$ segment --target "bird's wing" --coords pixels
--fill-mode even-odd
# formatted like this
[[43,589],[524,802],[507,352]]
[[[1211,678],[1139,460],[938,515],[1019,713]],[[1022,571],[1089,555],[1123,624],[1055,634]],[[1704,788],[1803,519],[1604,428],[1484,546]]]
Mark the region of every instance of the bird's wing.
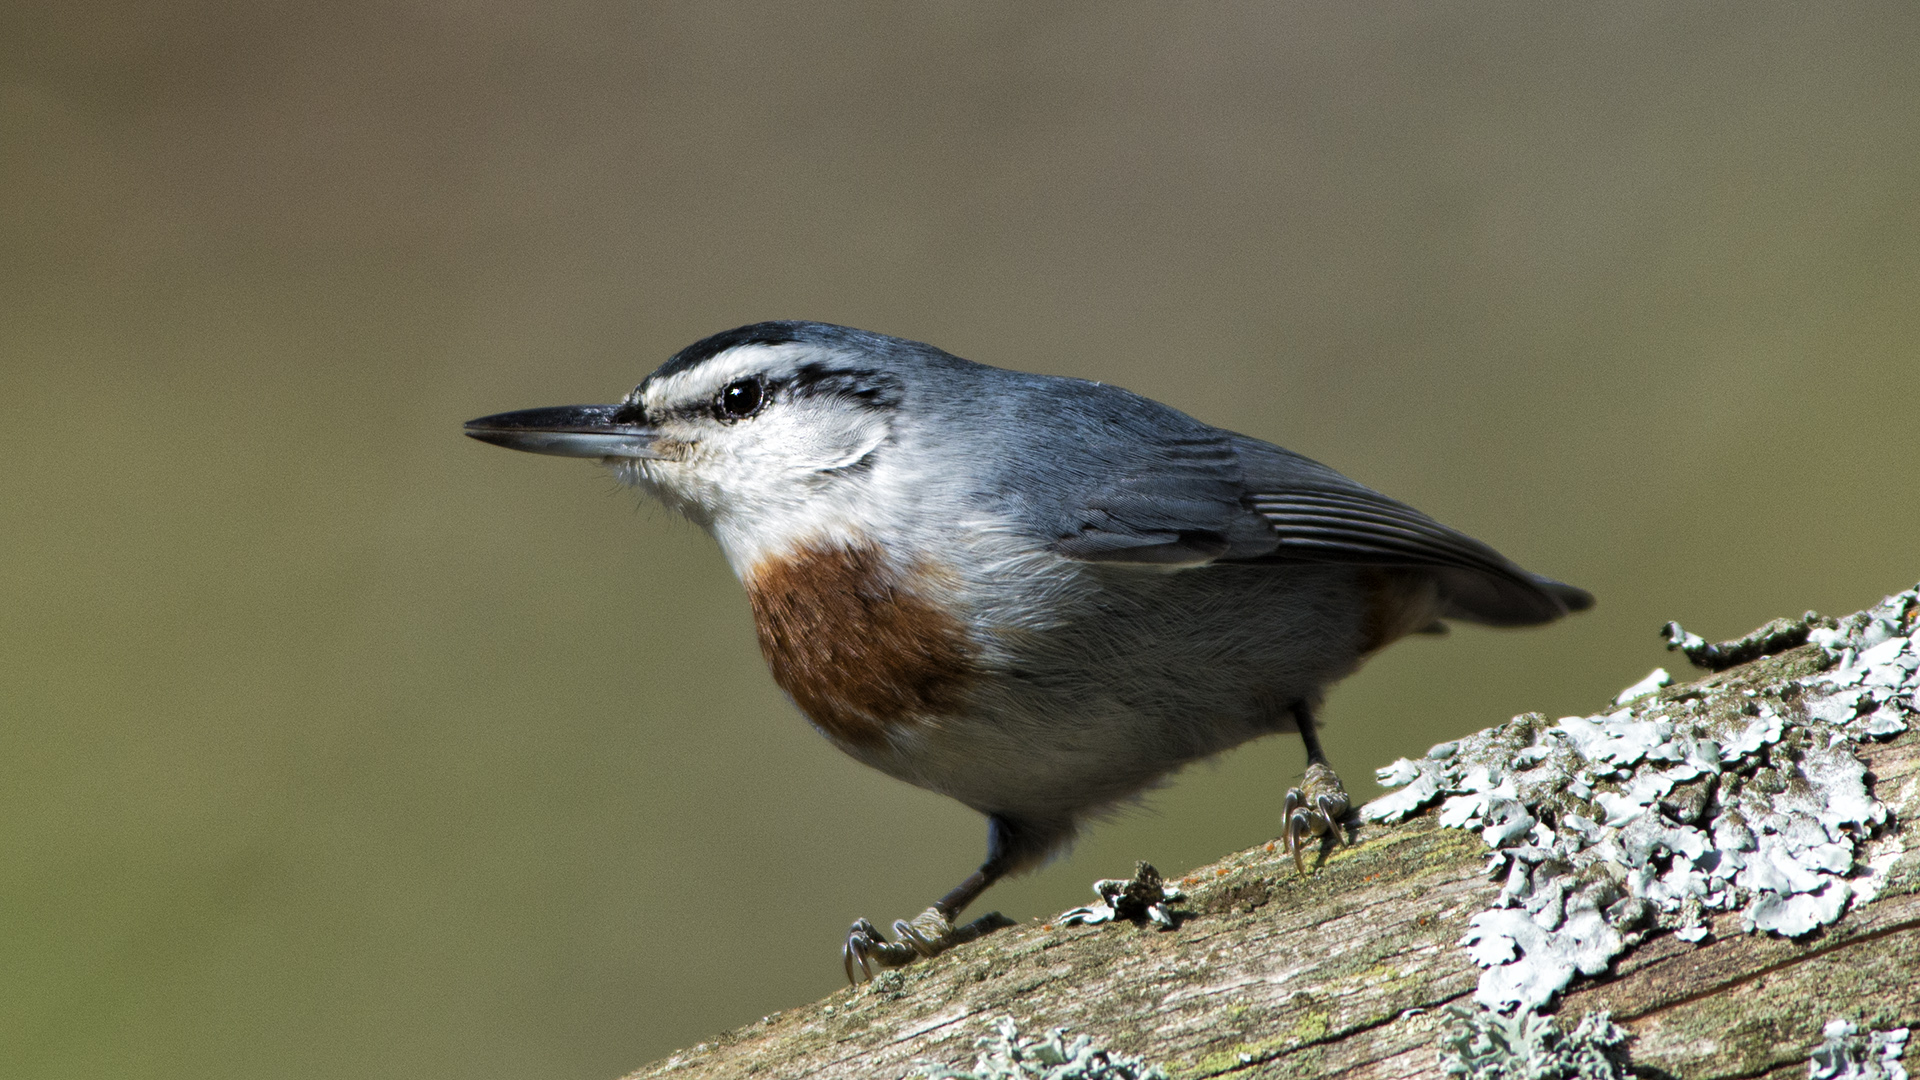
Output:
[[1256,439],[1231,436],[1243,468],[1246,504],[1267,520],[1277,538],[1274,549],[1249,561],[1265,562],[1315,562],[1429,568],[1436,572],[1448,608],[1442,614],[1495,625],[1524,625],[1547,621],[1592,606],[1590,593],[1524,570],[1487,545],[1438,522],[1415,509],[1372,490],[1315,461]]
[[1525,571],[1488,546],[1317,462],[1260,440],[1212,428],[1163,405],[1101,386],[1098,407],[1080,411],[1092,395],[1086,389],[1048,402],[1052,415],[1025,419],[1061,430],[1087,429],[1079,440],[1052,441],[1045,461],[1029,463],[1024,487],[1049,492],[1042,504],[1054,551],[1082,561],[1192,567],[1207,563],[1326,563],[1430,570],[1440,587],[1444,615],[1500,626],[1540,623],[1591,605],[1592,597],[1581,590]]

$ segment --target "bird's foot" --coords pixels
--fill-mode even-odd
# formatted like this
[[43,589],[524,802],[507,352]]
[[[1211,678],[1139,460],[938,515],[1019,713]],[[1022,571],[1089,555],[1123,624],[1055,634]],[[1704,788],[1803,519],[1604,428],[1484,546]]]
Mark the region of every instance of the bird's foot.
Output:
[[974,940],[1002,927],[1014,925],[1013,921],[998,912],[989,913],[956,928],[938,907],[931,907],[911,920],[896,920],[893,926],[896,941],[887,941],[870,921],[863,918],[855,921],[850,928],[843,950],[843,964],[850,983],[873,978],[876,971],[904,966],[917,959],[935,956],[955,946]]
[[1305,873],[1304,851],[1310,840],[1331,834],[1335,843],[1342,842],[1341,821],[1348,812],[1350,801],[1337,775],[1325,763],[1309,763],[1300,787],[1289,789],[1285,795],[1283,815],[1285,822],[1282,837],[1283,847],[1293,856],[1298,872]]

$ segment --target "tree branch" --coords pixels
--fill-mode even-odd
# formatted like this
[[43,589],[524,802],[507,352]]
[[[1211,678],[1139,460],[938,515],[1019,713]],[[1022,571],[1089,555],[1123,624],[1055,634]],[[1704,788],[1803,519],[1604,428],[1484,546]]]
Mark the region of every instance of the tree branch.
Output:
[[[1396,825],[1362,824],[1352,846],[1333,849],[1318,870],[1302,878],[1274,843],[1244,851],[1178,879],[1187,899],[1174,904],[1175,930],[1119,923],[1091,927],[1028,923],[727,1034],[647,1067],[632,1077],[916,1077],[918,1062],[967,1067],[996,1017],[1011,1015],[1030,1033],[1062,1026],[1184,1077],[1438,1077],[1447,1006],[1470,1005],[1484,970],[1459,946],[1473,916],[1500,905],[1504,874],[1488,875],[1488,847],[1477,832],[1440,826],[1430,811]],[[1577,978],[1556,1003],[1566,1029],[1587,1011],[1606,1009],[1634,1035],[1633,1063],[1640,1074],[1689,1079],[1803,1075],[1826,1022],[1841,1015],[1876,1028],[1920,1026],[1920,852],[1905,851],[1899,825],[1920,815],[1920,733],[1912,731],[1853,747],[1889,820],[1856,852],[1856,877],[1872,860],[1879,894],[1798,940],[1747,931],[1739,911],[1709,917],[1704,941],[1693,944],[1655,926],[1599,976]],[[1657,694],[1635,706],[1692,699],[1704,716],[1751,716],[1755,700],[1776,702],[1787,725],[1783,748],[1809,728],[1807,678],[1835,665],[1835,648],[1807,643]],[[1913,633],[1920,603],[1905,607],[1900,632]]]

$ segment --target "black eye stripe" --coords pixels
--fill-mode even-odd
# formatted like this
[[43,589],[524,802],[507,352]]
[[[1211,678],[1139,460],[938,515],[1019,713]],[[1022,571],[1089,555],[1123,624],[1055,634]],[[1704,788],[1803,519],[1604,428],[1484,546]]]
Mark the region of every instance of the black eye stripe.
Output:
[[723,420],[734,421],[748,418],[756,414],[763,406],[767,397],[766,387],[763,381],[757,378],[745,378],[729,383],[719,391],[715,398],[714,407],[716,416]]
[[896,376],[878,370],[847,368],[831,369],[818,364],[809,364],[798,369],[787,385],[796,395],[836,397],[850,402],[881,409],[897,406],[903,397],[901,380]]

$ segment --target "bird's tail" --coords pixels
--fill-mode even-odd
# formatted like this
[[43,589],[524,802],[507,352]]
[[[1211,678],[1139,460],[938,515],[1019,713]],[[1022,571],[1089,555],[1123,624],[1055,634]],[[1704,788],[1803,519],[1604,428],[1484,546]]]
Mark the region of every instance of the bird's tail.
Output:
[[1444,603],[1441,617],[1492,626],[1510,627],[1539,625],[1594,606],[1594,596],[1585,590],[1550,578],[1521,571],[1511,575],[1500,575],[1463,569],[1446,568],[1438,571]]

